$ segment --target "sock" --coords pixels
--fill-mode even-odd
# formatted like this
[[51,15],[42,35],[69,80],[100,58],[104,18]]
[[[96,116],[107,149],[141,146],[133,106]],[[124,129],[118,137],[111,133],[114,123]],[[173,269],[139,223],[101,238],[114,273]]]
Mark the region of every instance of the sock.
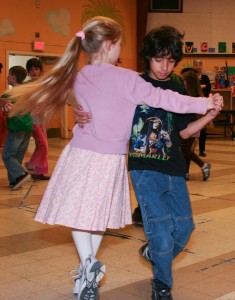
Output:
[[77,251],[79,255],[82,266],[84,266],[86,260],[90,254],[93,255],[92,238],[91,240],[92,235],[91,232],[82,231],[76,230],[72,230],[72,235]]
[[84,266],[85,262],[89,255],[93,255],[95,257],[97,253],[101,243],[104,233],[102,232],[96,233],[84,231],[74,230],[72,230],[72,235],[77,251],[79,255],[82,266]]
[[91,237],[92,241],[93,255],[95,257],[97,253],[103,238],[104,234],[104,232],[99,232],[101,233],[92,233],[92,239]]

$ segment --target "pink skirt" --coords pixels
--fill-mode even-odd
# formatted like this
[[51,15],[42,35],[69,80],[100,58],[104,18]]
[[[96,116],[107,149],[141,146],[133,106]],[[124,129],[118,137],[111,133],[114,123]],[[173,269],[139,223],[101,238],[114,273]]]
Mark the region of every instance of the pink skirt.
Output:
[[102,154],[86,150],[80,149],[67,145],[63,151],[58,161],[47,187],[35,217],[36,221],[53,225],[54,224],[67,226],[76,229],[91,231],[105,231],[107,228],[116,229],[124,227],[132,222],[131,215],[130,194],[125,155],[120,155]]

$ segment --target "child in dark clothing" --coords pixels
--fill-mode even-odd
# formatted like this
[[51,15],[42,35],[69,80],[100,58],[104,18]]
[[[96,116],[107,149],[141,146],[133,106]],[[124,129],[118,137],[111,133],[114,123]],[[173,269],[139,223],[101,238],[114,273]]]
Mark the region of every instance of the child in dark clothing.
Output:
[[[198,72],[198,76],[203,93],[205,97],[208,97],[211,92],[211,85],[209,77],[205,74],[203,74],[203,64],[202,60],[198,59],[197,59],[193,61],[193,66]],[[199,142],[199,156],[206,157],[205,148],[207,136],[207,127],[203,127],[200,133]]]

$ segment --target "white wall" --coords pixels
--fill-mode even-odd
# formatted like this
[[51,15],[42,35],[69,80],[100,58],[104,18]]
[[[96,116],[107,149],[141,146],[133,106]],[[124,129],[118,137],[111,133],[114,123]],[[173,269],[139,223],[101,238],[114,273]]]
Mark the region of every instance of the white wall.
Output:
[[175,27],[182,32],[185,32],[184,42],[194,42],[194,47],[198,48],[198,53],[200,53],[200,48],[201,42],[208,42],[210,47],[215,48],[216,52],[218,51],[218,42],[227,42],[228,53],[232,53],[232,42],[235,42],[235,0],[183,0],[183,13],[148,13],[147,32],[155,27],[163,25],[170,25]]

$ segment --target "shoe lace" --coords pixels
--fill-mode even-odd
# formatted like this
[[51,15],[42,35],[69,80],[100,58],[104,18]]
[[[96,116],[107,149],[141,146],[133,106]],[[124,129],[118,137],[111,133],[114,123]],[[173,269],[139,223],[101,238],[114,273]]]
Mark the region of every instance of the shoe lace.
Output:
[[89,289],[91,287],[95,288],[98,287],[98,284],[96,279],[100,272],[103,272],[99,269],[95,270],[93,279],[92,279],[90,282],[86,276],[86,281],[87,281],[86,285]]
[[70,276],[70,277],[74,278],[74,280],[80,279],[82,275],[82,270],[79,264],[76,268],[75,266],[75,269],[71,270],[69,274]]
[[150,253],[149,252],[149,248],[147,244],[143,249],[142,252],[143,257],[148,261],[151,262]]

